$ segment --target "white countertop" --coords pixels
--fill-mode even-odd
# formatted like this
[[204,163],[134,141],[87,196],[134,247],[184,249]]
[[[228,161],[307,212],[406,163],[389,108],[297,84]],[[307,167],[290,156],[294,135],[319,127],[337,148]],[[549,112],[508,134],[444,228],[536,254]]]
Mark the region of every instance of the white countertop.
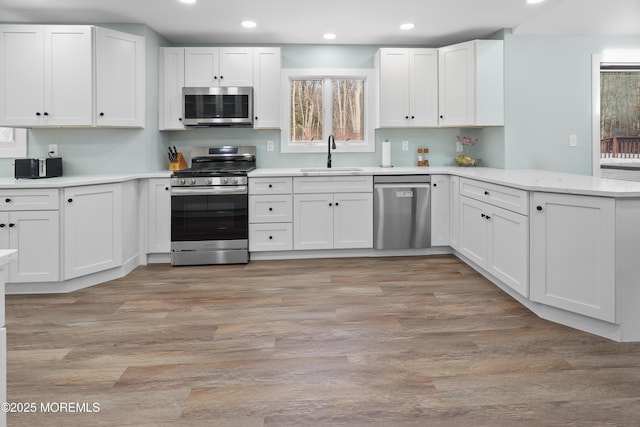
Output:
[[16,249],[9,249],[5,250],[0,250],[0,268],[3,267],[8,264],[17,260],[18,252]]
[[[358,171],[350,171],[342,172],[337,169],[333,175],[385,175],[408,174],[446,174],[475,179],[496,184],[532,191],[588,195],[606,197],[640,197],[640,182],[624,181],[581,175],[535,170],[462,167],[452,166],[448,167],[395,167],[391,168],[371,167],[360,167]],[[249,173],[249,178],[288,176],[326,176],[325,172],[301,172],[301,168],[259,168]]]
[[[640,197],[640,182],[627,181],[572,174],[535,170],[462,167],[449,166],[447,167],[394,167],[390,168],[374,167],[357,167],[357,171],[347,171],[334,168],[330,175],[399,175],[422,174],[446,174],[469,178],[530,191],[535,191],[587,195],[606,197]],[[156,172],[86,176],[65,176],[56,178],[34,179],[17,179],[10,177],[0,178],[0,189],[57,188],[123,182],[136,179],[167,178],[171,176],[171,171],[160,171]],[[276,177],[327,176],[327,172],[304,172],[299,168],[259,168],[249,173],[249,178]]]
[[0,177],[0,189],[15,189],[38,188],[60,188],[87,185],[105,184],[129,181],[135,179],[164,178],[170,177],[172,171],[160,171],[156,172],[106,175],[66,176],[51,178],[27,179],[16,179],[12,177]]

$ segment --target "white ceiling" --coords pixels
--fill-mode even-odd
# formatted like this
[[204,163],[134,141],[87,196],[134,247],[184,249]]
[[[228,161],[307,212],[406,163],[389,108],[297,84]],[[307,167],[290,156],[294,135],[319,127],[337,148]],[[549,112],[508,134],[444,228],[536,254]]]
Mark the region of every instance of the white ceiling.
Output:
[[[175,0],[0,0],[0,20],[8,22],[68,23],[144,23],[174,44],[212,43],[239,44],[288,44],[293,43],[316,44],[427,45],[437,46],[485,36],[502,28],[512,28],[516,34],[640,34],[640,0],[547,0],[542,4],[529,5],[523,0],[323,0],[199,0],[193,5],[182,4]],[[257,21],[257,27],[249,30],[241,27],[240,22],[247,19]],[[413,22],[416,29],[401,32],[399,24]],[[322,35],[328,32],[337,33],[337,38],[330,42],[323,40]]]

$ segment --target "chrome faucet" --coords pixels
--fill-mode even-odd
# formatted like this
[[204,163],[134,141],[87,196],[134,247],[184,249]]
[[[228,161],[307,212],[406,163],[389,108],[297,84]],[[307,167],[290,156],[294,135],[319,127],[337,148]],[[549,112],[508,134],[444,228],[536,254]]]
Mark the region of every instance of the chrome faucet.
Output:
[[328,138],[328,151],[327,164],[327,168],[331,168],[332,166],[331,153],[331,148],[335,149],[337,148],[335,142],[334,135],[330,134]]

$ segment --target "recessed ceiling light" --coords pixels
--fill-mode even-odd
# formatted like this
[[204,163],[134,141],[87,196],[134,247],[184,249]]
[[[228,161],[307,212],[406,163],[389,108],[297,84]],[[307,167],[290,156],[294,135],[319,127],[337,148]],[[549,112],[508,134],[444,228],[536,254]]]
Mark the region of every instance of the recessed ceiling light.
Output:
[[196,3],[196,0],[178,0],[182,3],[188,4],[192,4]]
[[336,34],[332,33],[327,33],[323,35],[323,38],[327,40],[332,40],[336,38]]
[[254,28],[257,26],[256,22],[248,20],[246,20],[242,22],[241,25],[246,28]]
[[540,3],[546,0],[526,0],[527,4],[535,4]]
[[405,23],[401,25],[400,24],[400,29],[403,30],[410,30],[414,28],[416,26],[412,23]]

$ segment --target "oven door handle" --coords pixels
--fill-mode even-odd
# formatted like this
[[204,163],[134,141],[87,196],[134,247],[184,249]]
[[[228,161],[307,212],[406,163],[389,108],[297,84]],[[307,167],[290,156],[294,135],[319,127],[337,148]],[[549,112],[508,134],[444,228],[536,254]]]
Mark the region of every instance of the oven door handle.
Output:
[[202,195],[241,195],[248,194],[248,190],[247,186],[218,186],[214,187],[171,187],[171,196],[179,196]]

